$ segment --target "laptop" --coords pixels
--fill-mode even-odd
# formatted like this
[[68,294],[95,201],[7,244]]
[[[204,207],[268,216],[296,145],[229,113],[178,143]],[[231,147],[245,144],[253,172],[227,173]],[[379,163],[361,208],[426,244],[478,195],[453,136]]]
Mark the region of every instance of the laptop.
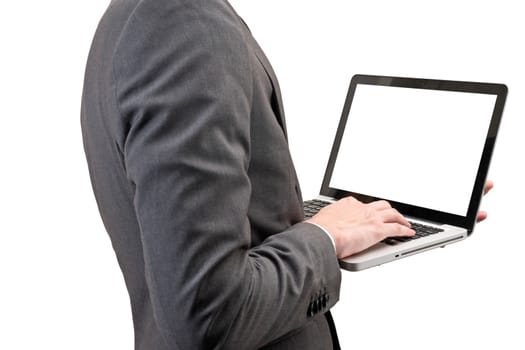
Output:
[[345,270],[358,271],[457,242],[467,238],[473,231],[507,95],[507,87],[502,84],[370,75],[354,75],[351,81],[319,195],[316,199],[304,202],[305,216],[310,217],[323,207],[346,196],[352,196],[365,203],[378,200],[386,200],[410,221],[416,232],[416,237],[388,238],[364,251],[340,260],[340,266]]

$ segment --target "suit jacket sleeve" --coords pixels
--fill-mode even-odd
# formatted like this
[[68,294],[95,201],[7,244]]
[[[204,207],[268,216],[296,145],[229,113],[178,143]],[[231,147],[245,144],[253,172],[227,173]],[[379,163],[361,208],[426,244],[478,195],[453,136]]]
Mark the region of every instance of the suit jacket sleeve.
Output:
[[320,311],[329,309],[338,300],[340,273],[331,242],[319,228],[305,223],[299,223],[265,240],[262,244],[252,247],[248,212],[252,185],[248,174],[251,154],[250,117],[254,88],[250,55],[236,18],[225,14],[195,10],[190,3],[166,8],[153,17],[144,15],[138,8],[125,27],[114,55],[114,76],[116,97],[121,114],[120,124],[124,164],[129,178],[135,186],[134,206],[141,230],[147,281],[156,319],[161,325],[164,338],[175,347],[186,349],[206,348],[245,349],[260,347],[296,329],[300,329]]

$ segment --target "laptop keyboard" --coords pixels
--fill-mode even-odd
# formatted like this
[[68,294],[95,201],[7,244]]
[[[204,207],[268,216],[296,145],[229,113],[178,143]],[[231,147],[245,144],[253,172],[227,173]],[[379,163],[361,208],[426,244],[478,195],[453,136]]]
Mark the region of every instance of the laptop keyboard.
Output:
[[411,227],[415,232],[415,235],[410,237],[405,236],[399,237],[389,237],[383,240],[383,242],[390,245],[394,245],[403,242],[407,242],[416,239],[424,237],[444,231],[443,229],[435,226],[426,225],[410,221]]
[[310,218],[316,214],[318,212],[324,207],[331,204],[330,202],[314,199],[312,200],[304,201],[303,204],[305,218]]
[[[411,237],[390,237],[383,240],[384,243],[391,245],[397,244],[401,242],[405,242],[416,239],[424,237],[444,231],[443,229],[435,226],[426,225],[419,223],[409,221],[411,225],[411,228],[415,230],[416,234]],[[303,203],[305,218],[310,218],[313,216],[324,207],[331,204],[330,202],[314,199],[312,200],[304,201]]]

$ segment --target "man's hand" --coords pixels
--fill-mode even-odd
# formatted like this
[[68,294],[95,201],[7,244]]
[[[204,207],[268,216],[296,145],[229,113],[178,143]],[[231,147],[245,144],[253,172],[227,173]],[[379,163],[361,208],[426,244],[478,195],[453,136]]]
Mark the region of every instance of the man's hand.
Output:
[[[485,183],[484,191],[484,195],[488,193],[494,186],[493,182],[489,180]],[[487,217],[487,212],[483,211],[479,211],[477,214],[477,222],[480,222],[486,219]]]
[[[413,236],[415,233],[406,219],[386,201],[377,201],[365,204],[352,197],[347,197],[322,209],[318,214],[306,221],[323,227],[332,237],[335,243],[336,253],[338,258],[343,258],[359,252],[375,244],[388,237],[401,236]],[[493,182],[489,180],[485,183],[484,194],[487,194],[494,186]],[[477,215],[477,223],[485,220],[487,216],[487,212],[481,211]]]
[[322,209],[318,214],[306,221],[323,227],[332,237],[335,243],[337,258],[343,258],[361,251],[379,242],[387,237],[400,236],[413,236],[415,233],[406,219],[386,201],[378,201],[365,204],[352,197],[347,197]]

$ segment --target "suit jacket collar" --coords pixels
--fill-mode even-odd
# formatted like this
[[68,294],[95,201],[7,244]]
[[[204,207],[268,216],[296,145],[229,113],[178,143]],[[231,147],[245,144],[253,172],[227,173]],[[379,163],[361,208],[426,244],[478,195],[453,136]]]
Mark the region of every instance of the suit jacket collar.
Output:
[[280,88],[277,77],[268,59],[260,47],[257,42],[253,37],[249,28],[245,21],[238,15],[231,5],[227,2],[228,5],[234,13],[235,13],[246,29],[249,35],[254,46],[256,56],[263,67],[269,78],[273,89],[272,100],[271,99],[272,108],[281,127],[286,138],[287,138],[287,134],[285,117],[284,110]]
[[257,46],[256,55],[260,63],[261,63],[269,78],[273,88],[272,99],[272,109],[273,109],[286,137],[287,137],[287,133],[286,126],[284,110],[280,88],[276,75],[269,61],[264,53],[257,44],[254,39],[254,41]]

